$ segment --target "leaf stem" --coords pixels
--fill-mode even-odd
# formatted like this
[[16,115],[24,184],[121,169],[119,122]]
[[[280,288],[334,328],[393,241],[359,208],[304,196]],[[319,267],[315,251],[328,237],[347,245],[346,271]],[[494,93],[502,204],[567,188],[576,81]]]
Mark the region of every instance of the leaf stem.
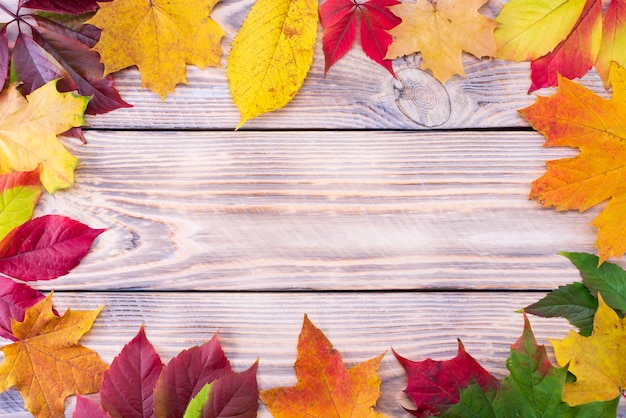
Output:
[[2,10],[14,18],[14,19],[19,21],[20,19],[18,15],[10,10],[5,6],[1,3],[0,4],[0,9]]

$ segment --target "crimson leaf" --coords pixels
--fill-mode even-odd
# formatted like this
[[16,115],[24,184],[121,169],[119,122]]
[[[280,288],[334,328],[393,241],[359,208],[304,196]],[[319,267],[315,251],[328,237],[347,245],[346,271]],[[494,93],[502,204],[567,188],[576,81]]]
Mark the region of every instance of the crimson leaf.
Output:
[[196,346],[182,352],[172,359],[162,371],[156,385],[154,393],[155,412],[156,418],[180,418],[184,415],[186,407],[194,396],[201,390],[204,385],[232,372],[230,364],[218,342],[216,334],[206,343],[201,346]]
[[19,322],[23,321],[26,309],[32,306],[44,298],[42,293],[26,285],[13,282],[12,280],[0,276],[0,337],[9,339],[13,341],[17,341],[17,339],[13,334],[11,326],[11,318]]
[[107,413],[94,401],[88,398],[77,393],[76,397],[77,401],[76,404],[76,408],[73,413],[72,418],[111,418],[111,416]]
[[28,281],[53,279],[67,273],[78,264],[88,251],[94,239],[106,230],[103,229],[93,229],[84,224],[66,217],[55,215],[46,215],[29,221],[14,229],[0,242],[0,272],[8,276]]
[[202,414],[203,418],[255,418],[257,415],[259,394],[256,376],[258,364],[256,361],[248,370],[240,373],[231,373],[219,378],[212,384],[207,401],[203,409]]
[[401,19],[390,11],[388,7],[401,3],[397,0],[372,0],[361,2],[354,0],[327,0],[320,7],[320,19],[324,29],[323,42],[323,48],[325,56],[325,72],[347,52],[353,44],[356,37],[357,22],[360,17],[360,33],[361,47],[367,56],[384,67],[395,77],[391,60],[385,60],[388,48],[392,41],[392,36],[386,32],[401,23]]
[[109,369],[105,373],[100,394],[103,407],[113,417],[137,418],[150,417],[154,414],[153,392],[158,378],[164,366],[159,356],[152,345],[148,340],[142,326],[136,336],[122,350],[119,355],[115,357]]
[[[23,7],[40,10],[58,13],[72,14],[76,15],[94,11],[98,8],[98,1],[96,0],[20,0],[20,7]],[[98,0],[100,1],[109,1],[107,0]]]

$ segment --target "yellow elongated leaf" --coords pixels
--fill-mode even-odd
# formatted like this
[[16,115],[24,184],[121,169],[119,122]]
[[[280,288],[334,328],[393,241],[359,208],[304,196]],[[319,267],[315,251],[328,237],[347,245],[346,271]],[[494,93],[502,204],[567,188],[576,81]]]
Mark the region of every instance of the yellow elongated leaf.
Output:
[[241,114],[241,119],[237,129],[247,121],[264,113],[278,109],[289,103],[299,90],[310,68],[312,62],[317,32],[318,4],[317,0],[259,0],[252,7],[241,28],[234,39],[227,66],[227,76],[232,97]]
[[0,173],[7,173],[13,171],[33,171],[39,166],[41,183],[48,192],[52,193],[58,189],[70,187],[74,180],[74,169],[78,160],[67,151],[56,136],[72,128],[84,125],[83,117],[89,98],[70,93],[59,93],[56,88],[56,81],[51,81],[24,98],[17,90],[15,85],[11,85],[0,94]]
[[626,18],[626,0],[612,0],[603,18],[602,41],[599,54],[596,59],[595,66],[604,83],[606,89],[610,88],[610,81],[611,65],[613,61],[617,62],[620,66],[626,66],[626,25],[623,23]]
[[587,0],[512,0],[505,5],[496,19],[500,24],[494,31],[498,50],[497,58],[518,61],[534,60],[552,51],[560,42],[566,38],[577,21]]
[[177,84],[186,82],[186,64],[195,65],[202,68],[206,66],[215,66],[220,64],[221,50],[220,41],[224,33],[223,29],[208,16],[218,0],[115,0],[117,1],[100,3],[100,9],[93,18],[86,22],[102,29],[102,35],[94,50],[98,51],[105,66],[105,73],[111,73],[136,64],[141,74],[142,86],[149,88],[156,92],[163,98],[174,89]]

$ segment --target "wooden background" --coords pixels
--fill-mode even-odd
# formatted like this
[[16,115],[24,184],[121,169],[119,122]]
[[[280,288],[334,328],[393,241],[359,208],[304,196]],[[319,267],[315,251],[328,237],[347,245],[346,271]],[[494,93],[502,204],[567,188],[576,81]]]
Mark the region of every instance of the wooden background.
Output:
[[[523,325],[519,310],[558,286],[580,279],[577,270],[557,251],[594,251],[595,229],[588,225],[599,209],[584,213],[558,213],[527,199],[531,182],[542,174],[546,160],[576,155],[572,149],[543,149],[543,137],[530,129],[516,111],[535,102],[529,94],[529,64],[464,57],[467,77],[456,76],[444,85],[419,68],[419,56],[394,61],[398,80],[370,60],[356,46],[324,76],[320,29],[314,63],[298,96],[285,108],[246,123],[238,133],[233,131],[240,117],[230,97],[224,68],[188,69],[188,81],[162,102],[157,95],[140,87],[139,72],[131,68],[115,75],[122,97],[135,106],[88,119],[87,146],[68,141],[67,146],[80,160],[74,188],[41,199],[38,214],[56,213],[74,218],[97,228],[108,228],[79,267],[63,278],[35,286],[43,291],[55,290],[54,301],[58,310],[106,307],[83,343],[110,362],[144,323],[148,337],[166,362],[181,350],[206,341],[216,332],[236,371],[242,371],[260,357],[258,377],[261,389],[295,384],[296,344],[304,313],[325,332],[350,366],[387,351],[379,373],[383,383],[377,410],[394,417],[410,416],[401,408],[413,406],[403,393],[407,378],[389,348],[413,360],[454,357],[459,337],[473,356],[498,377],[506,376],[505,360]],[[222,0],[211,15],[229,33],[223,41],[224,65],[231,42],[253,0]],[[539,342],[564,337],[570,327],[565,321],[530,318]],[[26,417],[18,392],[0,394],[0,414]],[[594,72],[581,82],[608,98]],[[481,11],[494,18],[504,2],[491,0]],[[259,417],[271,416],[261,405]]]

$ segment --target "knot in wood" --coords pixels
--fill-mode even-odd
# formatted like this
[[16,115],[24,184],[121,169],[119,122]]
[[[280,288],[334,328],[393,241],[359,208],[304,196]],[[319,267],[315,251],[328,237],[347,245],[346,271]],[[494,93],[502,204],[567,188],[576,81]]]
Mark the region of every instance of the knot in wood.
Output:
[[395,98],[395,102],[399,110],[406,116],[413,121],[426,127],[433,127],[441,125],[450,118],[451,110],[450,98],[447,91],[439,81],[429,74],[423,71],[416,69],[403,69],[396,72],[397,78],[393,80],[393,87]]

